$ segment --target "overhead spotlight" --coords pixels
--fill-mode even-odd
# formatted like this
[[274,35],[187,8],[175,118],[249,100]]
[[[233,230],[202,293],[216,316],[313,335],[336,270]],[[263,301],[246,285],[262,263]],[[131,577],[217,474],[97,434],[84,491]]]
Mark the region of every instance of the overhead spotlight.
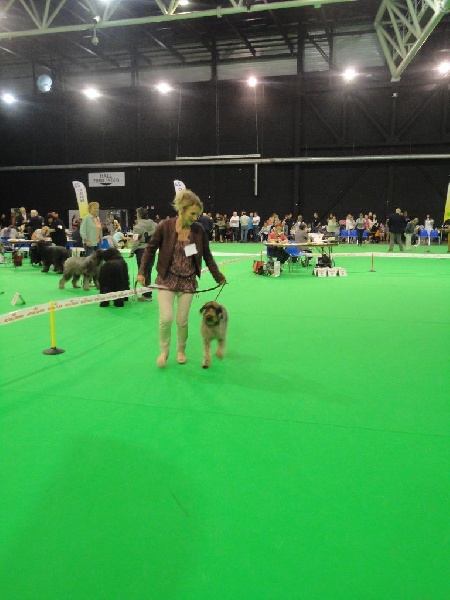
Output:
[[250,87],[254,87],[258,84],[258,80],[253,76],[252,76],[248,78],[247,82]]
[[355,68],[353,67],[348,67],[343,73],[343,77],[346,82],[350,82],[354,80],[357,76],[358,74]]
[[43,93],[47,93],[51,91],[53,83],[53,81],[50,75],[46,74],[41,74],[37,79],[36,83],[37,85],[38,90]]
[[185,6],[189,5],[189,0],[179,0],[178,5],[181,6]]
[[158,84],[157,83],[156,88],[160,93],[165,94],[173,90],[172,86],[170,84],[163,82],[162,82]]
[[87,89],[83,90],[84,95],[89,99],[94,100],[100,97],[101,95],[97,89],[93,88],[85,88]]
[[97,46],[99,43],[99,38],[97,36],[95,30],[91,39],[91,43],[95,46]]
[[438,65],[437,69],[440,75],[448,75],[450,72],[450,61],[443,61]]
[[98,24],[99,23],[101,19],[99,15],[97,15],[93,17],[93,19],[94,23]]
[[16,102],[17,100],[17,98],[12,94],[8,92],[2,94],[2,100],[7,104],[12,104]]

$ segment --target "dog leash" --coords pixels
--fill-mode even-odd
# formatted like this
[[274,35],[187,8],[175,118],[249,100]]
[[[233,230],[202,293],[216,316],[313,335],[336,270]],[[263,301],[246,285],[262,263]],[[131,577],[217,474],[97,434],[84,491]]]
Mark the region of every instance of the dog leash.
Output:
[[[221,283],[216,285],[216,286],[206,289],[200,290],[196,290],[195,292],[191,292],[189,293],[197,294],[204,293],[216,290],[216,289],[221,288],[217,294],[215,301],[216,301],[223,289],[226,284],[226,281],[225,283]],[[168,288],[166,288],[159,286],[153,286],[149,285],[151,286],[145,286],[146,288],[160,290],[168,290]],[[135,280],[134,285],[134,295],[136,300],[138,300],[137,287],[138,282],[139,281]]]

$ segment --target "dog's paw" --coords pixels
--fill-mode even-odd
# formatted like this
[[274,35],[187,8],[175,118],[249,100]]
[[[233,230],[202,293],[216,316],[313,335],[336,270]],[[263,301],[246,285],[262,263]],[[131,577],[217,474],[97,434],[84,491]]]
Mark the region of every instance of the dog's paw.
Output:
[[210,363],[208,362],[203,362],[202,367],[204,369],[206,369],[210,367]]
[[225,355],[224,351],[217,350],[215,354],[217,358],[222,359],[223,359]]

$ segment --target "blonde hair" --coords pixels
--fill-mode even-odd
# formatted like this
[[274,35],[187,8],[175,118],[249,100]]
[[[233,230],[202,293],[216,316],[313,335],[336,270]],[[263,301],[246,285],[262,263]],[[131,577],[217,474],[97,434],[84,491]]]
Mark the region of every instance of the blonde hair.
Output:
[[88,209],[90,212],[91,208],[99,208],[99,203],[97,202],[90,202],[88,205]]
[[195,193],[190,190],[182,190],[181,192],[177,193],[173,201],[172,205],[175,210],[179,213],[185,211],[188,207],[193,206],[198,206],[200,212],[204,211],[203,210],[203,204],[200,199]]

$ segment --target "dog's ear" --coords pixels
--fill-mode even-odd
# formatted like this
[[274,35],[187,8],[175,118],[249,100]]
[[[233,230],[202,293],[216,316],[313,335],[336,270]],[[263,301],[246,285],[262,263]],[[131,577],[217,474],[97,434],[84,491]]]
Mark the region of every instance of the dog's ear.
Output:
[[207,306],[205,303],[200,309],[199,313],[200,311],[200,315],[201,314],[206,310]]

